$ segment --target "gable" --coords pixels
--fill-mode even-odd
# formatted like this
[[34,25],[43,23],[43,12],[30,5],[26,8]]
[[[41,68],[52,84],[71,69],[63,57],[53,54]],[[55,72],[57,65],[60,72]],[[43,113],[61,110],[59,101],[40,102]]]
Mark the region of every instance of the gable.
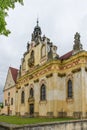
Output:
[[12,75],[11,69],[9,68],[7,75],[6,82],[5,83],[4,90],[10,88],[15,85],[15,82]]

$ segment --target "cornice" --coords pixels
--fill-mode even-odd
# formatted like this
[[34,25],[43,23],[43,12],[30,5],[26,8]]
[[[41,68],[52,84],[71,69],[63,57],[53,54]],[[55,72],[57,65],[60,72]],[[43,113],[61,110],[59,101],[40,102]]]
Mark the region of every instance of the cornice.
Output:
[[73,69],[77,67],[84,67],[87,61],[87,52],[86,51],[82,51],[78,53],[74,55],[73,55],[68,59],[61,62],[60,69],[62,71],[66,71],[70,69]]
[[35,66],[35,67],[34,69],[27,71],[25,75],[21,76],[17,81],[17,84],[15,85],[21,86],[21,84],[25,84],[30,82],[28,81],[35,81],[41,77],[41,76],[45,76],[49,77],[46,75],[49,75],[51,73],[59,73],[59,76],[66,76],[61,73],[65,73],[70,70],[72,73],[72,70],[76,70],[75,69],[80,67],[84,67],[86,62],[85,58],[87,58],[87,52],[85,51],[83,51],[81,52],[71,56],[69,59],[62,61],[59,59],[50,60],[44,64],[40,66],[41,65]]
[[15,88],[16,85],[10,87],[9,88],[3,89],[3,92],[7,91],[13,88]]
[[64,65],[75,60],[79,58],[87,57],[87,51],[83,51],[85,50],[81,51],[73,55],[68,59],[62,61],[62,65]]
[[60,60],[51,60],[47,62],[43,65],[42,66],[38,66],[38,68],[33,69],[35,70],[27,71],[25,75],[21,76],[18,80],[17,78],[17,82],[18,82],[23,79],[27,77],[30,77],[28,78],[33,79],[31,78],[33,74],[37,73],[42,70],[43,70],[48,67],[54,64],[58,64],[57,65],[59,64],[60,66],[61,62]]

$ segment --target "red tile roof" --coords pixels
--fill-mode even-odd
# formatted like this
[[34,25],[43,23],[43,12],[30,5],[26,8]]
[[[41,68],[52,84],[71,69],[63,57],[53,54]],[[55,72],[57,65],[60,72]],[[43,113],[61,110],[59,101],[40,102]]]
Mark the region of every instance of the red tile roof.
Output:
[[17,77],[18,73],[18,69],[10,67],[9,68],[11,71],[12,76],[14,81],[16,82]]
[[65,54],[58,59],[63,60],[67,59],[72,56],[73,51],[71,51]]

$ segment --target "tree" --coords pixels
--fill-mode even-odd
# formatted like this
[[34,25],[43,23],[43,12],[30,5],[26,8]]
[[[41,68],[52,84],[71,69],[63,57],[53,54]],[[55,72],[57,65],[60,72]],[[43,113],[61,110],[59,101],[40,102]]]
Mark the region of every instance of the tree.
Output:
[[0,35],[3,35],[8,36],[9,32],[10,34],[10,29],[9,31],[6,27],[7,24],[5,19],[8,15],[8,11],[10,7],[11,8],[14,9],[15,7],[15,3],[18,2],[23,5],[23,0],[0,0]]

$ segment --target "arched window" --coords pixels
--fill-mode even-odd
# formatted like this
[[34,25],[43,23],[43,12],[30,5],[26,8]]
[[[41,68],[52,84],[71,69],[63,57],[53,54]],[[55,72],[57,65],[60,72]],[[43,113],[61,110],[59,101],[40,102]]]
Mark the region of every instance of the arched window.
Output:
[[24,91],[22,91],[21,96],[21,103],[24,103],[25,99],[25,95]]
[[13,105],[13,98],[11,98],[11,105]]
[[28,62],[29,67],[32,67],[34,64],[34,52],[33,49],[30,55],[30,59],[29,57]]
[[44,57],[46,54],[46,48],[44,44],[41,49],[41,57]]
[[8,92],[8,96],[10,96],[10,92]]
[[68,80],[68,98],[72,98],[73,94],[72,89],[72,81],[70,80]]
[[42,83],[40,94],[40,99],[42,100],[46,100],[46,86],[43,84]]
[[33,58],[34,58],[34,51],[32,50],[30,57]]
[[32,87],[30,90],[30,97],[33,97],[34,96],[34,92]]

